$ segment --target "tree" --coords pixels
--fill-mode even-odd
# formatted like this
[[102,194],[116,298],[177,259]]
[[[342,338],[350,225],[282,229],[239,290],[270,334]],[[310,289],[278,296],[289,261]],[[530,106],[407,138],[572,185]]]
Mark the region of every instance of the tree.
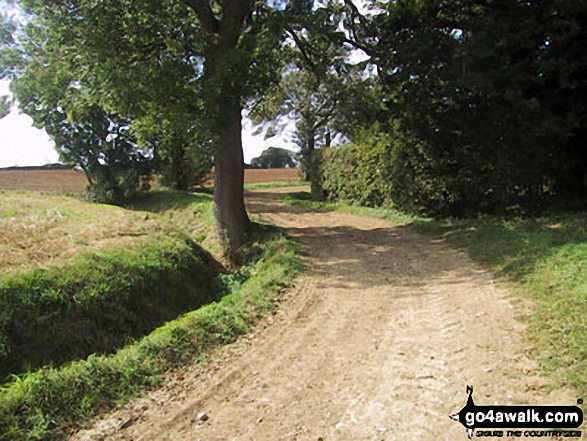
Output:
[[[0,48],[7,47],[10,45],[14,44],[14,39],[12,35],[15,30],[15,24],[10,20],[0,11]],[[0,96],[0,119],[4,117],[9,114],[11,107],[11,102],[9,96]],[[0,65],[0,78],[3,78],[5,74]],[[5,50],[0,50],[0,55],[4,55]]]
[[251,166],[254,168],[261,168],[265,169],[270,168],[291,168],[295,167],[295,163],[293,159],[293,154],[291,151],[281,148],[275,147],[271,147],[262,152],[262,154],[258,157],[251,159]]
[[345,4],[346,26],[349,32],[346,42],[367,52],[376,66],[385,89],[387,108],[395,141],[394,201],[406,208],[440,214],[460,214],[502,211],[514,208],[538,208],[554,199],[585,195],[587,170],[583,144],[576,141],[585,134],[585,121],[581,99],[568,99],[571,94],[582,97],[585,92],[585,3],[575,1],[516,2],[507,0],[489,1],[445,1],[437,0],[389,2],[384,6],[385,13],[364,15],[348,0]]
[[129,120],[115,113],[110,113],[87,99],[87,90],[77,80],[61,57],[61,49],[38,43],[45,35],[45,29],[30,24],[25,34],[20,35],[19,41],[13,39],[4,47],[2,56],[3,74],[12,78],[11,88],[18,100],[21,108],[31,117],[38,128],[44,128],[54,141],[61,160],[69,165],[81,167],[88,181],[88,190],[93,199],[99,202],[125,205],[140,191],[148,188],[152,169],[151,152],[139,148],[136,139],[129,130]]
[[161,177],[162,184],[180,190],[188,190],[191,186],[201,185],[211,177],[213,165],[213,155],[211,143],[194,133],[190,124],[178,119],[174,121],[153,117],[146,116],[132,124],[133,133],[137,135],[139,144],[144,148],[155,153],[157,171]]
[[8,96],[0,96],[0,119],[4,118],[4,117],[10,113],[11,105],[10,101]]
[[302,171],[306,174],[305,179],[311,182],[313,195],[320,198],[321,193],[319,181],[319,160],[316,151],[316,144],[326,147],[330,145],[332,137],[331,128],[339,100],[340,88],[340,83],[335,75],[329,75],[320,82],[317,76],[309,72],[289,65],[286,69],[281,81],[274,89],[269,92],[269,98],[255,110],[254,122],[269,121],[273,124],[279,124],[280,118],[295,119],[295,129],[293,141],[300,149],[300,159]]
[[241,134],[241,113],[245,105],[276,78],[278,68],[275,64],[283,31],[283,17],[288,12],[253,0],[231,0],[209,2],[198,0],[169,0],[162,2],[147,0],[121,0],[112,2],[39,0],[24,0],[25,4],[50,31],[50,44],[65,46],[70,67],[79,74],[80,81],[91,84],[93,100],[136,121],[149,114],[182,116],[194,130],[205,134],[213,142],[215,175],[214,198],[216,222],[221,242],[230,254],[235,253],[250,237],[251,225],[244,206],[243,183],[244,179]]

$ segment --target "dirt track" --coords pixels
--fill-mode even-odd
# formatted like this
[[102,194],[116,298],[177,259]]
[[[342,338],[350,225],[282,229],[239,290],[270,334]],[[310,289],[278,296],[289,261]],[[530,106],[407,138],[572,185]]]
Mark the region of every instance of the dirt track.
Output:
[[[325,213],[305,212],[273,202],[275,195],[267,191],[250,193],[249,210],[283,227],[303,244],[308,254],[309,270],[296,282],[283,301],[278,313],[264,322],[254,333],[219,351],[206,367],[175,375],[160,389],[97,424],[96,429],[78,434],[75,440],[313,440],[466,440],[465,428],[447,417],[466,405],[466,384],[473,384],[476,404],[574,404],[577,397],[568,391],[547,392],[546,381],[538,375],[537,366],[526,358],[527,344],[523,339],[524,328],[514,317],[524,312],[522,305],[493,283],[492,276],[475,266],[467,257],[440,242],[411,232],[390,222],[334,212]],[[201,422],[197,415],[204,412],[210,419]]]

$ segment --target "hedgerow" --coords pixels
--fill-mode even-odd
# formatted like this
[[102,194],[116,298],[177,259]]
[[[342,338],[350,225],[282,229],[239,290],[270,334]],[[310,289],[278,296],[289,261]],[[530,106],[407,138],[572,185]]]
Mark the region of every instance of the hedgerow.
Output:
[[357,143],[339,148],[332,148],[324,150],[322,165],[322,184],[329,200],[341,200],[367,206],[375,207],[390,203],[391,183],[391,159],[390,140],[388,136],[375,130],[364,132]]

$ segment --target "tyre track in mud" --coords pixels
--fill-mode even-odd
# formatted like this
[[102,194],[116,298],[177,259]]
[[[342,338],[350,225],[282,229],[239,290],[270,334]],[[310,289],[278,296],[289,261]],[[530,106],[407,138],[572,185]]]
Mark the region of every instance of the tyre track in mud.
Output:
[[[97,423],[93,429],[78,433],[73,440],[309,440],[466,440],[464,428],[447,417],[465,406],[467,384],[474,384],[477,404],[572,404],[577,397],[568,391],[547,392],[547,381],[538,375],[538,366],[525,356],[529,348],[523,337],[524,327],[515,317],[526,312],[524,305],[494,283],[492,275],[476,266],[464,253],[453,250],[440,241],[425,237],[387,221],[334,212],[310,212],[277,203],[275,197],[288,189],[248,192],[248,211],[282,227],[302,244],[307,254],[308,269],[284,295],[278,312],[265,320],[253,333],[217,352],[207,365],[171,375],[165,386]],[[202,421],[202,412],[210,419]]]

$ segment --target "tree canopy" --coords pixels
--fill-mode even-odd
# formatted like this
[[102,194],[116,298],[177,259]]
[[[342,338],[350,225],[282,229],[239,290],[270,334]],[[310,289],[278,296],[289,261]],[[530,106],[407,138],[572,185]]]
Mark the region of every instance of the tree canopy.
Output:
[[[212,145],[215,170],[215,211],[219,236],[228,254],[232,255],[250,239],[250,223],[244,207],[243,190],[243,160],[241,136],[241,112],[248,102],[258,97],[277,75],[280,45],[283,38],[283,17],[291,10],[282,5],[244,0],[228,0],[221,2],[205,2],[197,0],[172,0],[163,2],[147,0],[124,0],[111,2],[38,0],[23,0],[23,4],[32,17],[25,36],[31,45],[42,48],[44,55],[59,51],[59,63],[71,76],[69,84],[84,91],[83,101],[98,106],[107,112],[122,115],[132,121],[131,129],[138,133],[155,125],[170,125],[175,132],[191,133],[194,139],[200,138],[202,148]],[[34,57],[21,66],[25,71],[43,59]],[[18,63],[12,63],[11,70],[18,73]],[[4,64],[10,64],[11,58],[4,57]]]
[[458,214],[505,211],[515,208],[538,209],[556,201],[579,201],[584,206],[587,193],[587,157],[583,140],[586,126],[584,107],[587,88],[587,4],[579,1],[543,1],[485,0],[481,1],[407,0],[379,5],[385,13],[363,14],[349,1],[345,2],[351,31],[347,42],[365,50],[377,66],[389,119],[388,130],[395,140],[392,173],[393,184],[391,199],[403,209],[440,214]]

